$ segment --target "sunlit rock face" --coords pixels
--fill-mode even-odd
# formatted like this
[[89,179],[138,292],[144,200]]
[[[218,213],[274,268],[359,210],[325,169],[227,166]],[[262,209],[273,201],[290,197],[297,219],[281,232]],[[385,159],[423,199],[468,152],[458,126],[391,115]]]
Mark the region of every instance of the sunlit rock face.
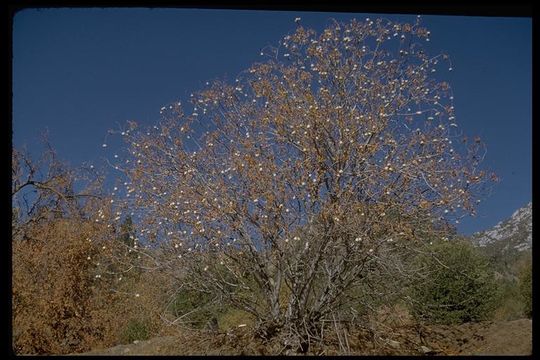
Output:
[[532,245],[532,204],[530,201],[527,205],[515,211],[509,219],[500,222],[491,229],[481,232],[476,233],[471,237],[474,244],[480,247],[496,247],[503,252],[522,252],[531,249]]

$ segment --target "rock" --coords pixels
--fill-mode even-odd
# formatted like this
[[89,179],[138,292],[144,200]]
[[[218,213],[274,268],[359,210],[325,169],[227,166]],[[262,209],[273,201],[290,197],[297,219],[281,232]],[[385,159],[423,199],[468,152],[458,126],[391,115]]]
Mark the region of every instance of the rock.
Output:
[[421,346],[420,348],[422,352],[426,355],[432,355],[436,353],[436,352],[425,346]]
[[130,352],[130,348],[125,348],[123,351],[124,355],[125,354]]
[[400,347],[400,342],[393,340],[388,340],[388,345],[392,346],[391,347],[396,349]]

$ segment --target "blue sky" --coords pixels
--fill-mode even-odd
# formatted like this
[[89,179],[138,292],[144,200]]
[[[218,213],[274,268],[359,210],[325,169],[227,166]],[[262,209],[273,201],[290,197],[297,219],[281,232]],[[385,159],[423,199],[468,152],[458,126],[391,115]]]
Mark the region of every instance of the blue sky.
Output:
[[[173,101],[188,99],[190,93],[202,88],[205,82],[224,77],[230,80],[255,61],[260,61],[260,48],[275,44],[285,35],[295,29],[294,18],[301,17],[303,25],[320,31],[334,18],[341,21],[382,17],[392,20],[414,22],[416,15],[404,15],[310,12],[168,9],[27,9],[15,15],[13,29],[13,144],[17,147],[24,145],[34,154],[38,155],[40,134],[47,128],[50,140],[61,158],[76,166],[85,163],[98,164],[106,154],[101,146],[109,129],[116,129],[127,120],[135,120],[142,124],[152,125],[159,120],[159,108]],[[454,71],[445,75],[453,88],[456,117],[465,134],[480,136],[489,147],[484,166],[496,172],[501,180],[480,206],[477,217],[464,220],[458,227],[459,231],[466,234],[493,226],[532,199],[532,20],[526,18],[477,17],[431,15],[422,17],[422,22],[432,33],[428,49],[431,53],[446,52],[451,56]]]

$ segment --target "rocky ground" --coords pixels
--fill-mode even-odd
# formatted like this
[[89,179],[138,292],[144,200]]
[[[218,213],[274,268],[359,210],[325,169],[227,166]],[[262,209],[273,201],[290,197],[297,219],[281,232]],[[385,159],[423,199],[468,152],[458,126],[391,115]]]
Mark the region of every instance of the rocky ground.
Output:
[[[351,329],[347,335],[348,351],[328,334],[328,344],[321,348],[312,348],[313,354],[328,355],[348,353],[358,355],[521,355],[532,354],[532,321],[528,319],[521,319],[513,321],[469,323],[456,326],[414,326],[410,325],[399,327],[387,332]],[[253,339],[248,328],[239,328],[227,333],[220,332],[206,333],[184,332],[177,335],[160,337],[125,345],[121,345],[106,349],[98,349],[80,355],[244,355],[252,354],[254,355],[287,354],[287,350]]]

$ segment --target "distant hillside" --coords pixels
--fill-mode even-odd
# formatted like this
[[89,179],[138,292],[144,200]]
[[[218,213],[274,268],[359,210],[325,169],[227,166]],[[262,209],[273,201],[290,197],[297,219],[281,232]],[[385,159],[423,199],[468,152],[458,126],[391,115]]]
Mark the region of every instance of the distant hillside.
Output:
[[494,263],[499,266],[499,269],[514,274],[515,266],[521,259],[531,256],[532,240],[532,204],[530,201],[527,205],[515,211],[510,218],[500,222],[491,229],[473,234],[470,239],[474,245],[480,248],[482,252],[489,256]]
[[532,204],[530,201],[526,206],[515,211],[511,217],[505,220],[500,222],[491,229],[473,234],[471,239],[476,246],[483,247],[501,246],[501,250],[505,252],[517,251],[519,252],[531,249],[532,245]]

